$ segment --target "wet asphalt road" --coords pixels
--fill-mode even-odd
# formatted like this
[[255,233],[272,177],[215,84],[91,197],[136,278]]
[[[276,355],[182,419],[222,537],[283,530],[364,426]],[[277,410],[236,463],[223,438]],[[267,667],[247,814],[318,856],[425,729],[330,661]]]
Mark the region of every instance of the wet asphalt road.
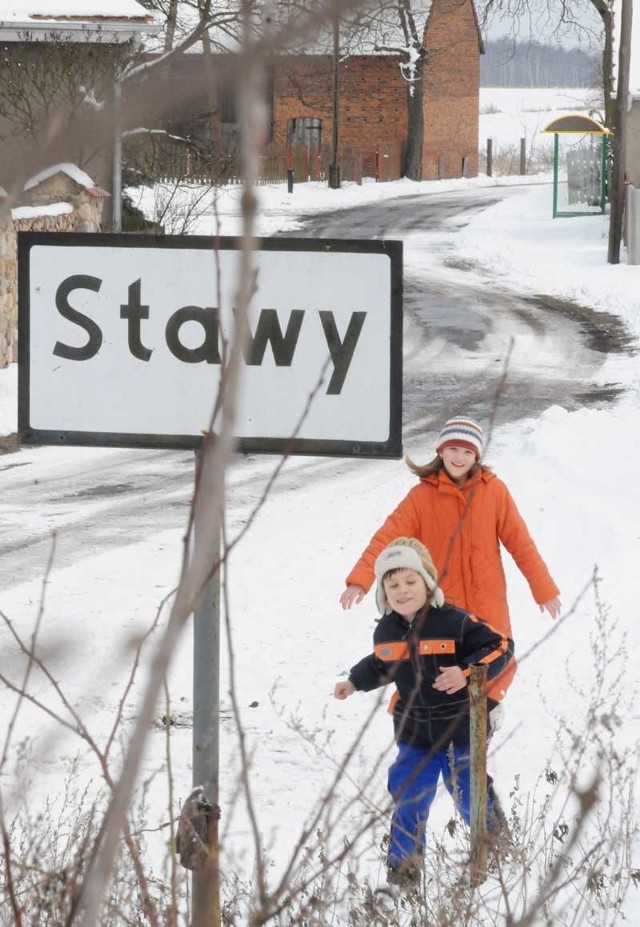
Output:
[[[619,392],[619,385],[602,383],[597,376],[608,354],[633,348],[618,318],[539,297],[523,297],[471,268],[459,265],[454,245],[456,232],[477,212],[503,196],[514,195],[514,188],[407,197],[305,218],[300,235],[330,238],[402,238],[413,259],[427,250],[432,262],[405,261],[404,290],[404,442],[418,435],[426,447],[445,417],[460,410],[486,420],[496,404],[498,423],[532,415],[557,402],[571,410],[586,405],[606,406]],[[61,568],[98,552],[135,543],[167,529],[184,528],[193,487],[194,463],[193,452],[99,449],[90,463],[83,455],[66,454],[56,448],[56,466],[51,466],[52,449],[31,449],[0,455],[0,590],[43,576],[51,544],[51,532],[57,529],[56,568]],[[274,458],[265,457],[248,460],[239,457],[229,473],[231,535],[257,500],[260,476],[266,478],[273,468]],[[306,480],[335,476],[353,464],[337,458],[298,458],[290,461],[275,487],[275,492],[303,486]],[[499,388],[510,351],[506,383]]]

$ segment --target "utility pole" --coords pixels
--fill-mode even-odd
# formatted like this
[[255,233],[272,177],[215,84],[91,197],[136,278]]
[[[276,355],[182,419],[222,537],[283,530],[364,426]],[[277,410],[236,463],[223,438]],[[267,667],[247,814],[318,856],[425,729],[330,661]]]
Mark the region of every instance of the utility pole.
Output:
[[112,98],[113,107],[112,152],[112,188],[111,211],[111,231],[116,232],[122,232],[122,103],[122,89],[120,71],[119,69],[114,81]]
[[340,189],[340,168],[338,164],[339,105],[339,22],[340,0],[334,0],[333,7],[333,106],[332,133],[332,149],[331,162],[329,168],[329,187],[333,189]]
[[629,94],[629,77],[630,65],[633,0],[620,0],[620,35],[614,133],[612,141],[614,157],[609,197],[610,203],[610,218],[608,248],[608,264],[619,264],[624,211],[626,161],[625,160],[627,114]]

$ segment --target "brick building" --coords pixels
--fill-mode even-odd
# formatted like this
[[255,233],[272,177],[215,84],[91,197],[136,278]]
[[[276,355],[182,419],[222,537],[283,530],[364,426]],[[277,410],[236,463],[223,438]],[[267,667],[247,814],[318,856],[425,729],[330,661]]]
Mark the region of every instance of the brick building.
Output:
[[[476,176],[478,171],[480,56],[484,50],[475,7],[472,2],[461,3],[457,0],[435,0],[425,30],[425,46],[429,51],[424,99],[424,120],[423,179],[432,179],[438,176],[438,158],[444,158],[446,176]],[[464,171],[462,161],[469,158]]]
[[[473,0],[433,0],[425,30],[424,120],[422,179],[476,175],[478,168],[479,87],[480,54],[484,51]],[[381,144],[392,144],[407,139],[407,85],[401,73],[401,58],[389,55],[355,55],[341,60],[339,68],[339,144],[367,150]],[[331,56],[308,55],[282,58],[275,72],[273,84],[272,132],[275,140],[289,143],[293,140],[327,144],[332,138],[333,104],[333,61]]]
[[[479,93],[480,56],[483,46],[473,0],[433,0],[426,23],[424,44],[427,52],[424,68],[422,178],[430,179],[477,175],[478,165]],[[191,140],[205,155],[224,162],[237,140],[238,121],[235,97],[240,59],[220,53],[205,62],[202,54],[188,54],[171,61],[169,74],[154,71],[148,86],[129,87],[130,125],[148,124],[155,108],[155,123],[174,134]],[[375,173],[376,157],[384,147],[400,163],[408,127],[408,83],[401,72],[407,58],[389,54],[347,54],[339,62],[339,161],[344,164],[345,150],[357,151],[367,175]],[[334,69],[332,54],[296,54],[274,58],[265,90],[270,114],[270,140],[278,145],[324,152],[323,164],[332,141]],[[171,106],[160,113],[156,108],[170,98]],[[157,91],[163,79],[168,92]]]

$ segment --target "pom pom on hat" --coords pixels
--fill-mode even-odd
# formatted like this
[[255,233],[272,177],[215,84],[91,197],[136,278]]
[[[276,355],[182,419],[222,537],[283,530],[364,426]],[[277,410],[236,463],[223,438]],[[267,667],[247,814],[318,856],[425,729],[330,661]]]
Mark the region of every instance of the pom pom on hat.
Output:
[[476,459],[480,461],[484,448],[484,433],[480,424],[469,418],[457,417],[448,420],[443,426],[437,439],[436,452],[440,453],[443,448],[454,445],[463,447],[473,450],[476,455]]
[[380,614],[384,615],[388,608],[386,596],[383,585],[383,577],[391,571],[402,569],[410,569],[415,571],[423,578],[428,589],[431,594],[429,604],[435,607],[441,607],[444,603],[444,596],[440,588],[437,584],[437,571],[426,548],[417,539],[407,538],[399,538],[382,551],[375,561],[374,569],[377,582],[376,595],[376,601]]

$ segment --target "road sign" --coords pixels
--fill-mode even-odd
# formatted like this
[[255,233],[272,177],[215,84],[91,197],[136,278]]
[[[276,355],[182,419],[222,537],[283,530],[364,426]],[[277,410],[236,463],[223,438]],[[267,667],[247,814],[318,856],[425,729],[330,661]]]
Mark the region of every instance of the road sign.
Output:
[[[19,238],[19,347],[18,430],[23,443],[198,448],[209,422],[223,367],[225,345],[233,336],[240,247],[239,239],[111,234],[20,233]],[[256,286],[249,317],[250,336],[245,352],[237,432],[241,451],[278,453],[286,446],[290,453],[397,458],[401,453],[402,328],[402,243],[385,241],[261,239],[255,256]],[[312,394],[309,411],[299,423]]]

